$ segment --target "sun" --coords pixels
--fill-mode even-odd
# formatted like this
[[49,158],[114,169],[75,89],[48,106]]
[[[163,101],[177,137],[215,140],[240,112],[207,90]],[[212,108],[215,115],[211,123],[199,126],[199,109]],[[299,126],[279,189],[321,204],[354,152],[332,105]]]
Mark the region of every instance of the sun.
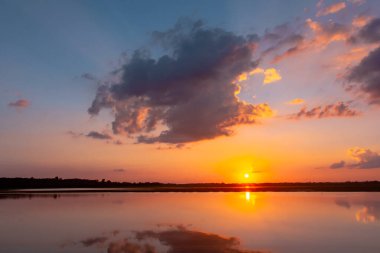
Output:
[[249,173],[245,173],[244,176],[247,180],[250,176]]

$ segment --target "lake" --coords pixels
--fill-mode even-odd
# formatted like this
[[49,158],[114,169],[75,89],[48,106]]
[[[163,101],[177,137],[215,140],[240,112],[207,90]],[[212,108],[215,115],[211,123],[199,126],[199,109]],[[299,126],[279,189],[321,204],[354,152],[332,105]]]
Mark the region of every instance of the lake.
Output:
[[53,194],[44,192],[37,194],[0,194],[0,252],[8,253],[31,252],[45,253],[64,252],[77,253],[75,252],[142,253],[167,252],[174,253],[206,252],[217,253],[261,253],[265,252],[282,253],[329,253],[336,252],[349,253],[353,252],[368,253],[380,253],[380,193],[286,193],[256,192],[180,193],[126,193],[120,192],[106,193],[65,193]]

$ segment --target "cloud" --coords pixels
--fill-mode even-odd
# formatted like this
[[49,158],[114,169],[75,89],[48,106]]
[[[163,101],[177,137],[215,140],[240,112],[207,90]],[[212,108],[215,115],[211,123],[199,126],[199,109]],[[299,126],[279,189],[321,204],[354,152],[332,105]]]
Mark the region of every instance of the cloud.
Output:
[[[356,66],[349,68],[344,77],[345,79],[351,85],[347,85],[347,90],[348,90],[362,96],[367,100],[369,104],[380,104],[380,47],[378,46],[367,54]],[[373,19],[364,26],[354,35],[350,37],[349,42],[355,44],[362,43],[369,44],[369,48],[375,45],[380,42],[380,18]]]
[[350,0],[348,1],[355,5],[361,5],[367,2],[365,1],[367,0]]
[[355,110],[350,108],[350,102],[338,102],[336,103],[323,106],[318,106],[308,110],[306,106],[302,108],[299,112],[290,116],[290,119],[299,119],[316,118],[321,119],[319,118],[338,117],[352,117],[360,115],[360,113],[359,112]]
[[107,241],[108,238],[106,237],[92,237],[94,238],[89,238],[81,241],[81,244],[86,247],[90,247],[92,246],[101,244]]
[[324,16],[332,14],[339,12],[347,7],[345,2],[338,2],[325,7],[321,9],[317,12],[317,17]]
[[269,68],[264,71],[264,79],[263,83],[266,84],[267,84],[271,83],[276,82],[282,79],[281,75],[277,72],[277,70],[273,68]]
[[90,131],[87,135],[86,133],[86,137],[93,138],[93,139],[108,140],[112,139],[112,138],[109,134],[97,132],[98,131]]
[[108,253],[155,253],[157,252],[153,245],[147,243],[142,245],[132,242],[128,239],[124,239],[119,241],[113,242],[111,242],[108,247],[107,250]]
[[261,42],[260,47],[264,47],[261,57],[263,57],[274,52],[283,50],[283,48],[287,48],[287,49],[296,47],[304,41],[305,37],[300,31],[296,31],[289,23],[285,23],[277,26],[272,29],[266,29],[265,32],[260,41]]
[[81,75],[81,78],[86,80],[93,81],[97,81],[96,75],[95,77],[93,74],[89,73],[85,73]]
[[263,83],[264,85],[275,82],[279,81],[283,78],[275,68],[261,69],[263,68],[256,68],[248,72],[244,72],[238,76],[237,77],[235,81],[237,83],[248,80],[248,77],[254,75],[259,74],[263,74],[264,76]]
[[112,136],[105,131],[101,132],[95,131],[91,131],[87,133],[83,133],[71,131],[68,131],[65,133],[74,138],[77,138],[84,137],[98,140],[102,140],[106,141],[106,143],[110,144],[119,145],[123,145],[123,142],[119,140],[115,140]]
[[119,169],[115,169],[112,171],[117,172],[125,172],[126,170],[122,168],[117,168]]
[[81,137],[85,134],[75,132],[70,130],[71,131],[68,131],[65,133],[73,138],[76,138]]
[[355,27],[359,27],[359,28],[364,26],[368,24],[372,19],[372,17],[371,16],[363,15],[359,15],[355,17],[352,21],[352,25]]
[[355,147],[350,149],[349,148],[348,154],[357,162],[349,166],[354,168],[365,169],[371,169],[380,168],[380,155],[377,153],[369,149],[363,148]]
[[304,104],[305,102],[305,100],[300,98],[296,98],[290,101],[286,102],[286,104],[291,105],[297,105]]
[[30,104],[30,102],[28,100],[24,99],[20,99],[13,102],[11,102],[7,105],[11,107],[22,108],[27,108]]
[[350,36],[351,32],[350,28],[343,24],[329,20],[329,21],[324,23],[315,21],[310,18],[305,21],[304,27],[308,29],[296,33],[299,34],[299,39],[293,42],[292,46],[286,48],[281,50],[281,46],[278,44],[278,48],[274,48],[271,50],[279,52],[273,59],[273,63],[277,63],[289,57],[297,55],[304,52],[309,52],[313,50],[320,50],[324,49],[333,42],[343,41],[344,42],[348,40]]
[[158,58],[152,58],[148,50],[136,50],[129,61],[120,70],[120,80],[109,85],[104,85],[99,88],[91,106],[88,111],[92,115],[98,114],[100,110],[107,108],[112,110],[114,117],[112,124],[114,134],[125,135],[136,139],[138,143],[171,143],[175,144],[191,142],[231,135],[235,126],[243,124],[254,124],[263,116],[270,115],[271,109],[267,104],[255,105],[242,101],[237,97],[240,87],[235,81],[238,76],[255,68],[257,64],[253,59],[258,37],[254,35],[240,36],[222,29],[205,27],[200,20],[195,22],[184,20],[177,23],[173,28],[167,31],[154,33],[155,42],[166,50],[166,54]]
[[345,71],[359,62],[366,56],[367,56],[369,51],[371,51],[371,49],[367,46],[361,46],[357,47],[353,47],[347,52],[341,54],[332,59],[332,63],[328,66],[334,67],[336,69]]
[[345,167],[346,164],[345,161],[342,160],[342,161],[335,163],[334,163],[329,167],[332,169],[339,169]]
[[314,37],[311,41],[312,45],[316,47],[324,47],[331,43],[331,42],[338,41],[346,41],[349,37],[350,33],[350,29],[345,25],[337,22],[329,21],[327,23],[323,23],[315,21],[314,22],[311,18],[306,20],[306,24],[314,33]]
[[367,100],[371,104],[380,104],[380,47],[379,47],[369,53],[365,58],[361,60],[359,64],[349,70],[346,76],[346,80],[351,83],[355,84],[348,87],[347,89],[360,94],[363,94]]
[[333,163],[330,167],[332,169],[348,168],[355,169],[376,169],[380,168],[380,155],[376,152],[369,150],[371,149],[357,147],[353,147],[348,150],[348,156],[355,161],[352,163],[348,163],[344,161],[343,160],[337,163]]
[[367,22],[355,35],[350,38],[350,42],[355,43],[361,42],[370,43],[375,43],[380,42],[380,18],[376,18],[372,19],[369,18],[369,20],[366,20]]
[[299,51],[302,51],[306,44],[304,44],[305,40],[306,40],[305,36],[304,31],[300,31],[288,23],[276,26],[272,29],[266,29],[264,34],[260,40],[260,48],[262,48],[261,56],[259,57],[263,58],[274,55],[273,63],[277,63],[287,56],[283,56],[292,54]]

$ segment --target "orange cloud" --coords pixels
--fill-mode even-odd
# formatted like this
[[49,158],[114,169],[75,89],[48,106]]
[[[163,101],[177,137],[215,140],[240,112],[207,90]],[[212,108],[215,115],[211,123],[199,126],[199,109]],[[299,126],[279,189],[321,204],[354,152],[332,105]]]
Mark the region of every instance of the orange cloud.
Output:
[[350,29],[345,25],[330,21],[326,23],[321,23],[313,20],[309,18],[305,21],[306,25],[312,32],[307,39],[298,40],[297,44],[289,48],[284,52],[274,57],[273,63],[277,63],[288,57],[290,57],[307,51],[316,50],[321,50],[327,47],[330,43],[338,41],[347,41],[350,37]]
[[250,72],[249,71],[249,75],[259,74],[263,74],[265,70],[261,68],[257,68],[255,69]]
[[[251,76],[257,74],[263,74],[264,76],[263,85],[271,83],[276,82],[282,79],[282,77],[279,73],[275,68],[271,68],[265,69],[261,68],[257,68],[247,73],[243,73],[246,74],[242,77]],[[242,78],[245,80],[247,79]],[[239,76],[238,79],[239,81]],[[241,74],[240,76],[242,76]]]
[[305,103],[305,100],[300,98],[296,98],[292,100],[287,102],[286,104],[293,105],[297,105]]
[[311,30],[315,33],[314,39],[310,42],[311,46],[324,47],[331,43],[331,42],[338,41],[346,41],[349,37],[350,36],[349,31],[345,26],[338,23],[331,22],[322,25],[319,23],[310,19],[306,19],[306,23]]
[[239,82],[246,81],[248,78],[248,74],[245,72],[241,74],[237,77],[235,82]]
[[316,16],[318,17],[336,13],[346,8],[346,3],[344,2],[339,2],[325,7],[318,11]]
[[282,79],[281,75],[277,72],[277,70],[273,68],[270,68],[265,70],[264,75],[265,77],[263,82],[264,84],[268,84],[271,83],[276,82]]
[[360,15],[356,17],[352,20],[352,25],[359,28],[364,26],[369,23],[369,21],[373,18],[370,16]]
[[336,56],[332,64],[336,69],[344,69],[353,64],[355,64],[364,58],[373,48],[373,46],[367,46],[365,47],[358,47],[352,48],[349,52]]

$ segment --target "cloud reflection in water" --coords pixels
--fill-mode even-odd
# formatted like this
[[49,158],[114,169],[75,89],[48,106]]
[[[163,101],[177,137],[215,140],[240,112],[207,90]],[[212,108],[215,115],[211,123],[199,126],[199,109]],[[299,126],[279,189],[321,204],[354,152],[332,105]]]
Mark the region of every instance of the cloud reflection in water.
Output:
[[[147,230],[134,232],[132,237],[121,238],[117,238],[113,235],[108,238],[100,237],[89,238],[81,241],[82,246],[89,247],[103,245],[107,248],[107,253],[157,253],[161,252],[172,253],[263,253],[269,251],[261,251],[245,249],[241,249],[241,244],[239,239],[234,237],[226,237],[216,234],[187,229],[183,226],[178,226],[176,227],[168,227],[164,230]],[[108,243],[103,244],[106,240]]]
[[364,223],[369,223],[373,222],[378,221],[380,220],[380,201],[373,200],[369,199],[358,199],[354,198],[352,199],[340,198],[336,198],[335,203],[339,206],[348,209],[355,208],[356,212],[355,213],[355,219],[357,222]]

